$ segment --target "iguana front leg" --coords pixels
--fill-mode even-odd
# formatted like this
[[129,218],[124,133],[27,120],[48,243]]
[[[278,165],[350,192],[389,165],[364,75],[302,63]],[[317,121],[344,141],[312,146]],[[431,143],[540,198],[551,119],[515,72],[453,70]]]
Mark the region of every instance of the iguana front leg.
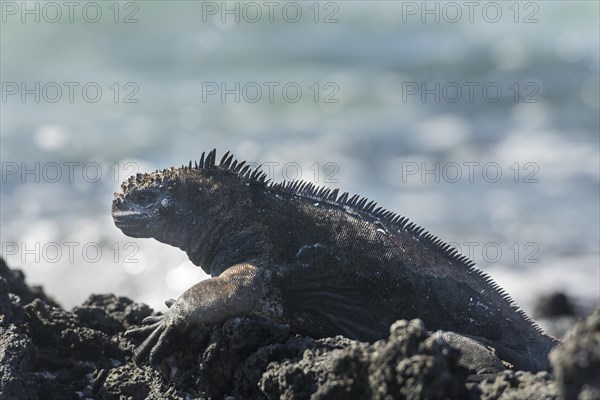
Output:
[[149,355],[150,365],[156,365],[161,360],[169,338],[177,331],[181,331],[192,325],[211,324],[221,323],[231,316],[248,314],[256,310],[263,295],[264,289],[260,272],[256,267],[250,264],[236,264],[225,271],[219,276],[202,281],[186,290],[176,301],[170,300],[166,302],[169,309],[164,315],[147,317],[143,322],[144,326],[127,331],[124,336],[132,338],[146,338],[134,351],[134,359],[139,362]]

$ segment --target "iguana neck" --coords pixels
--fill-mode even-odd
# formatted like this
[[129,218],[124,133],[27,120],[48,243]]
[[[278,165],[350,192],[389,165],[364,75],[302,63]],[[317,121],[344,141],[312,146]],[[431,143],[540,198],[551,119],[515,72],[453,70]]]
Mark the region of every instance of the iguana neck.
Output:
[[183,244],[179,248],[186,252],[190,260],[196,265],[201,266],[203,270],[213,276],[217,276],[232,265],[258,258],[264,251],[260,242],[264,242],[256,226],[250,223],[245,224],[241,223],[242,219],[237,216],[222,216],[226,214],[216,213],[201,224],[195,224]]

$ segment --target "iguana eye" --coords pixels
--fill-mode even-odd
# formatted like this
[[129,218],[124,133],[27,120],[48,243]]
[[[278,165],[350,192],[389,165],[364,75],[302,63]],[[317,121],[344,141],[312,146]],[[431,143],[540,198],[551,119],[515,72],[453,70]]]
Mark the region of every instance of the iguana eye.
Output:
[[143,204],[147,204],[155,200],[155,196],[149,193],[139,193],[136,195],[134,195],[134,198],[137,203]]

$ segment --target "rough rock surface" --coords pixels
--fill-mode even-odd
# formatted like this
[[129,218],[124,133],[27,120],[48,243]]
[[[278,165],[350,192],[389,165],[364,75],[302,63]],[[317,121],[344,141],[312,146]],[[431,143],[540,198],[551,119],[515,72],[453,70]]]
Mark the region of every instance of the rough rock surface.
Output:
[[0,399],[192,399],[430,399],[447,398],[470,399],[600,399],[600,310],[575,328],[572,337],[551,354],[556,379],[548,372],[533,374],[520,371],[505,371],[496,375],[468,376],[468,371],[457,365],[458,352],[449,346],[439,335],[429,332],[420,320],[400,321],[391,326],[389,339],[370,344],[357,342],[339,336],[317,340],[291,334],[287,327],[259,317],[230,318],[222,326],[202,327],[173,339],[170,355],[156,371],[146,365],[137,365],[130,359],[133,346],[123,335],[124,331],[153,313],[149,307],[115,295],[92,295],[81,305],[70,311],[63,310],[39,288],[27,287],[22,272],[9,269],[0,259]]
[[575,306],[572,299],[564,293],[560,292],[553,292],[548,295],[538,298],[535,305],[533,315],[535,318],[539,318],[563,316],[575,316],[577,315]]
[[551,352],[550,357],[559,386],[560,392],[565,399],[576,398],[583,400],[600,399],[600,309],[596,309],[594,313],[584,321],[578,324],[569,334],[562,346],[558,347]]

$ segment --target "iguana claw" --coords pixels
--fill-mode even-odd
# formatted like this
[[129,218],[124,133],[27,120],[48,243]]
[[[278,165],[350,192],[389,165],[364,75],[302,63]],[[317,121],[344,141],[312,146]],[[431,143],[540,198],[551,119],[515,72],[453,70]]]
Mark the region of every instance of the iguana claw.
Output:
[[[142,362],[147,356],[152,366],[158,365],[162,359],[170,339],[177,329],[176,319],[174,309],[169,308],[166,314],[162,315],[146,317],[142,322],[143,326],[131,329],[125,332],[126,338],[136,339],[145,338],[141,344],[134,350],[133,357],[136,362]],[[174,304],[174,300],[169,300],[165,303],[170,307]]]
[[133,351],[133,357],[136,362],[141,362],[148,356],[151,365],[157,366],[163,358],[171,338],[176,331],[182,332],[195,325],[212,325],[222,323],[229,317],[239,315],[245,315],[255,310],[263,293],[263,288],[261,278],[257,268],[249,264],[237,264],[224,271],[220,276],[202,281],[186,290],[177,300],[169,299],[165,303],[169,308],[164,315],[146,317],[142,322],[142,326],[129,330],[124,335],[129,338],[143,339],[142,343]]

